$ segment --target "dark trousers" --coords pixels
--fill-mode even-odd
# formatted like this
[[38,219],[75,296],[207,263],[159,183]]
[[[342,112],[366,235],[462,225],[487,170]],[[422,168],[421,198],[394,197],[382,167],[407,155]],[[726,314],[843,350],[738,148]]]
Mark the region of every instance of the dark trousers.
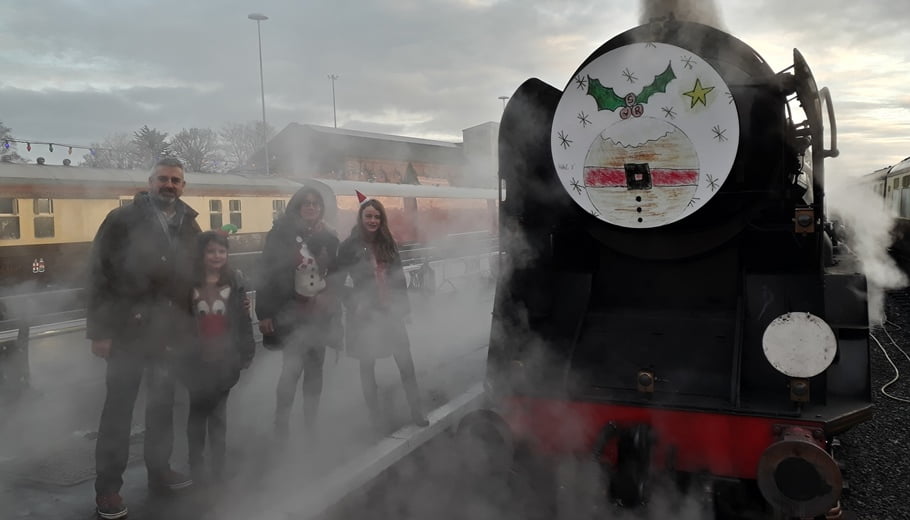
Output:
[[187,431],[189,463],[191,468],[194,472],[201,471],[204,460],[204,453],[207,433],[209,444],[209,451],[211,456],[212,472],[217,476],[221,476],[223,472],[226,449],[226,407],[229,390],[217,392],[190,392],[190,410],[188,418]]
[[291,409],[295,398],[297,383],[303,374],[302,386],[304,421],[305,426],[310,432],[314,428],[323,386],[323,369],[326,346],[319,347],[288,344],[283,350],[283,365],[276,391],[277,396],[276,411],[276,427],[284,432],[287,430]]
[[[394,358],[399,370],[407,400],[413,413],[421,413],[421,408],[415,367],[410,349],[404,348],[394,353]],[[379,406],[378,387],[375,374],[375,360],[363,358],[360,362],[360,372],[362,388],[369,413],[374,423],[381,423],[381,416]]]
[[128,464],[132,416],[141,381],[145,373],[147,392],[145,418],[144,457],[150,480],[170,469],[169,461],[173,447],[173,417],[175,378],[169,362],[115,347],[107,361],[106,382],[106,398],[101,416],[96,447],[96,492],[100,494],[118,493],[123,483],[122,476]]

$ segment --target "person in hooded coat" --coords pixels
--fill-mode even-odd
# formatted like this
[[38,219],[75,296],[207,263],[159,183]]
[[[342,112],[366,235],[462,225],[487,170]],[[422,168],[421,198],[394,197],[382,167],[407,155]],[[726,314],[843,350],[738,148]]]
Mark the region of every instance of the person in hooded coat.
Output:
[[323,384],[323,367],[327,345],[338,348],[342,339],[338,338],[340,313],[339,287],[333,276],[339,241],[336,233],[324,223],[325,203],[319,191],[305,185],[291,198],[283,215],[277,219],[267,236],[261,259],[261,286],[257,293],[256,310],[264,344],[277,345],[283,352],[283,366],[276,390],[275,433],[280,440],[287,439],[290,413],[295,398],[297,382],[302,378],[304,425],[310,437],[315,436],[315,426]]

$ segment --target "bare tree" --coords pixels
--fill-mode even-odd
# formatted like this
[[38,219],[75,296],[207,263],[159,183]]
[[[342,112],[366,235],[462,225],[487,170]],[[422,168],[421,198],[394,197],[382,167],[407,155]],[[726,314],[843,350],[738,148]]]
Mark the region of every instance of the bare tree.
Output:
[[4,125],[2,121],[0,121],[0,162],[20,162],[24,160],[18,155],[16,148],[16,143],[8,141],[4,141],[4,139],[13,139],[12,133],[12,129]]
[[186,166],[188,171],[201,172],[212,172],[217,170],[218,154],[218,137],[212,129],[194,128],[180,130],[171,140],[169,147],[172,153],[182,160]]
[[134,145],[130,136],[125,133],[119,133],[109,136],[101,143],[92,143],[90,153],[83,155],[83,166],[95,168],[128,169],[135,169],[143,166],[137,159]]
[[252,121],[244,123],[229,123],[222,128],[220,135],[227,165],[231,168],[236,168],[246,165],[255,152],[263,147],[263,134],[267,140],[272,138],[275,132],[273,128],[268,124],[263,133],[263,122]]
[[162,156],[166,156],[170,154],[167,138],[168,134],[155,129],[151,129],[146,125],[134,132],[132,141],[137,160],[143,168],[151,168]]

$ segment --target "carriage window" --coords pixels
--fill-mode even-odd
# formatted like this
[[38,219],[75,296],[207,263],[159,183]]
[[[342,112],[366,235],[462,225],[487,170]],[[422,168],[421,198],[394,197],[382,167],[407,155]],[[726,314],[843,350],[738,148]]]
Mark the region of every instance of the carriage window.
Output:
[[910,175],[909,175],[902,177],[901,180],[902,188],[910,188]]
[[900,187],[900,179],[898,178],[894,178],[892,184],[894,189],[896,189]]
[[222,209],[222,202],[219,200],[209,200],[210,220],[210,228],[214,230],[221,229],[223,224]]
[[35,238],[53,238],[55,234],[54,218],[51,216],[34,217]]
[[120,199],[119,204],[120,208],[131,205],[133,201],[130,199]]
[[36,238],[51,238],[55,236],[53,200],[45,198],[33,199],[33,207],[35,215],[34,222],[34,232]]
[[900,192],[900,202],[899,215],[904,218],[910,217],[910,189],[901,189]]
[[36,215],[45,214],[53,214],[53,199],[38,199],[34,199],[34,212]]
[[241,200],[229,200],[230,219],[230,223],[240,229],[242,228]]
[[286,206],[286,200],[272,200],[273,212],[273,220],[277,220],[284,213]]
[[14,198],[0,198],[0,239],[16,239],[20,238],[19,220],[18,213],[18,200]]
[[0,198],[0,215],[18,215],[18,200],[14,198]]

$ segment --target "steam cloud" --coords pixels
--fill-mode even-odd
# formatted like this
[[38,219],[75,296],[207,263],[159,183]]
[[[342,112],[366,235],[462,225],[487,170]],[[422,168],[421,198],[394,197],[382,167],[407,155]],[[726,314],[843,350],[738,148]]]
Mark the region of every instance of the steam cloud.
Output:
[[719,9],[712,0],[643,0],[640,5],[640,23],[645,24],[654,18],[660,18],[672,15],[678,20],[701,23],[723,30],[724,28]]
[[905,287],[908,282],[907,276],[898,266],[888,252],[893,240],[892,231],[896,218],[885,209],[881,195],[876,195],[871,189],[857,189],[854,179],[847,179],[828,176],[829,184],[826,195],[832,215],[845,224],[847,234],[846,241],[849,247],[858,257],[862,271],[867,276],[870,321],[880,324],[884,319],[884,299],[886,291]]

